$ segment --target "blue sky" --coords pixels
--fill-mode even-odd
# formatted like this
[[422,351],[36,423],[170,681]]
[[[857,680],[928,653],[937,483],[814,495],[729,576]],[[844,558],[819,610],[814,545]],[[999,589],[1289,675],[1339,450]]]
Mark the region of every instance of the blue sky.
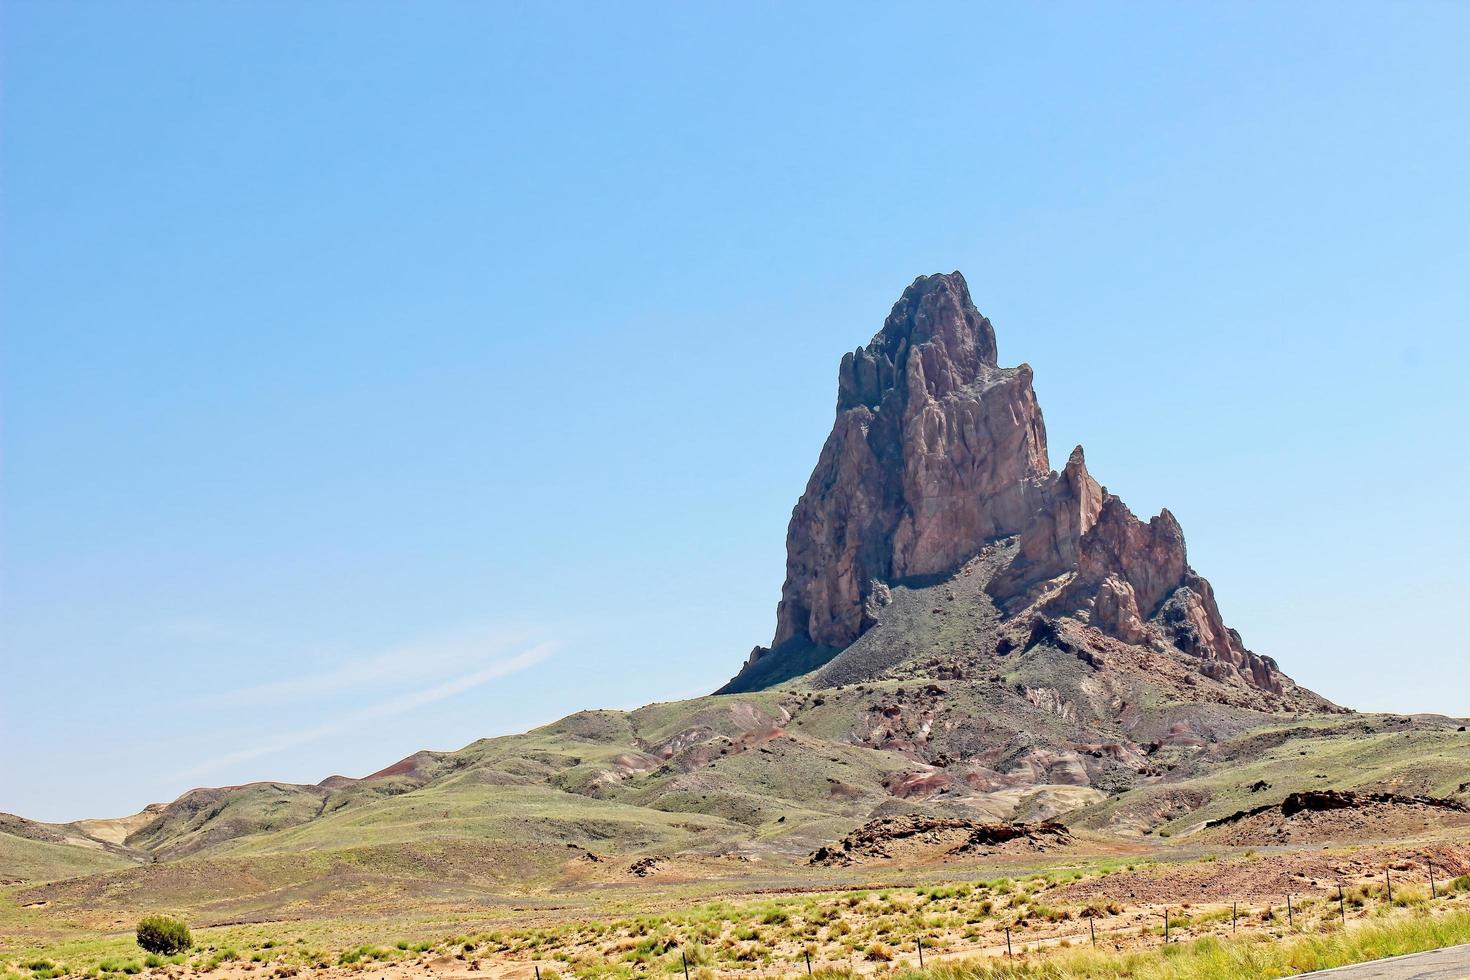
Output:
[[7,0],[0,25],[0,545],[0,808],[50,820],[125,813],[197,785],[364,774],[422,747],[448,749],[592,706],[629,706],[712,690],[773,627],[787,518],[831,423],[839,355],[868,339],[914,275],[960,268],[997,328],[1003,363],[1032,363],[1057,465],[1081,441],[1094,474],[1142,515],[1173,509],[1231,624],[1303,683],[1354,707],[1470,713],[1467,635],[1455,614],[1468,588],[1466,337],[1470,290],[1469,6],[1446,3],[900,5],[834,4],[110,4]]

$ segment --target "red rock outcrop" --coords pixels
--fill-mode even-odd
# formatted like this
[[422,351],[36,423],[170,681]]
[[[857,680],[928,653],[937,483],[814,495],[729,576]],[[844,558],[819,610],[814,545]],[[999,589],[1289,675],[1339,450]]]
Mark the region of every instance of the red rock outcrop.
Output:
[[1073,570],[1080,564],[1082,540],[1093,528],[1102,510],[1106,493],[1087,471],[1083,451],[1079,445],[1072,453],[1063,471],[1050,475],[1038,494],[1038,505],[1025,526],[1015,561],[992,581],[991,592],[1002,597],[1023,594],[1027,588]]
[[873,623],[867,601],[876,584],[949,572],[974,555],[987,540],[1020,532],[1035,507],[1035,491],[1048,469],[1044,427],[1027,366],[999,368],[993,329],[972,303],[964,277],[955,273],[918,278],[904,293],[870,344],[844,356],[839,373],[837,419],[805,491],[794,510],[787,537],[787,576],[778,610],[774,646],[799,637],[825,647],[846,647]]
[[1167,508],[1146,524],[1135,517],[1122,501],[1102,488],[1088,473],[1082,448],[1077,446],[1062,473],[1053,475],[1042,489],[1039,505],[1021,535],[1016,560],[989,583],[988,590],[1013,617],[1031,611],[1050,616],[1072,616],[1130,644],[1167,644],[1200,660],[1201,672],[1222,681],[1235,680],[1279,694],[1287,682],[1273,661],[1247,651],[1237,633],[1224,625],[1209,583],[1189,568],[1182,529]]
[[[878,621],[893,583],[923,584],[953,572],[999,540],[1018,536],[1014,558],[985,587],[1009,621],[1046,622],[1062,616],[1129,644],[1184,654],[1208,677],[1280,694],[1293,685],[1270,659],[1247,651],[1237,633],[1224,625],[1209,584],[1189,567],[1181,526],[1167,509],[1144,523],[1091,476],[1079,446],[1060,473],[1049,471],[1044,425],[1027,365],[1000,368],[993,325],[975,308],[961,274],[922,276],[909,286],[869,345],[844,356],[839,371],[837,418],[787,530],[787,567],[772,648],[755,647],[746,669],[769,656],[787,657],[786,677],[820,666],[822,650],[846,648]],[[996,648],[1014,649],[1016,640],[1003,637]]]

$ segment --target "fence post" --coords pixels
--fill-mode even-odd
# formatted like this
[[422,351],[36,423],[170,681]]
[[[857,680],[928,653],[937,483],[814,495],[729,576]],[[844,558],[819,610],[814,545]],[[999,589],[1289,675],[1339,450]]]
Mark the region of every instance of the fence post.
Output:
[[1286,897],[1288,909],[1288,916],[1289,928],[1294,929],[1294,916],[1290,893]]
[[536,980],[540,980],[539,964],[533,964],[533,966],[535,973]]
[[1169,911],[1167,907],[1164,911],[1164,939],[1167,944],[1169,937]]
[[1238,902],[1232,902],[1232,933],[1238,931],[1237,920],[1237,912]]
[[809,976],[812,974],[812,969],[809,949],[803,949],[804,953],[807,972]]
[[1431,887],[1431,898],[1437,898],[1437,893],[1433,869],[1432,860],[1426,859],[1428,869],[1429,879]]
[[1345,926],[1345,900],[1342,885],[1339,881],[1338,885],[1339,895],[1340,917],[1343,925]]
[[1388,868],[1385,868],[1385,876],[1387,897],[1387,901],[1391,904],[1393,900],[1392,892],[1391,879],[1390,873]]
[[1095,918],[1089,917],[1089,923],[1091,940],[1091,944],[1095,947],[1096,945],[1095,922]]
[[1005,927],[1007,953],[1007,957],[1012,957],[1011,939],[1009,927]]

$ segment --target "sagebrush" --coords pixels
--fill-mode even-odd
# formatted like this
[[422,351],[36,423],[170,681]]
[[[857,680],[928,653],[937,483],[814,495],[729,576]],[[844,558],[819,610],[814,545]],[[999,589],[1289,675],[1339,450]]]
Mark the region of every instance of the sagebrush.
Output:
[[186,924],[179,920],[168,916],[155,915],[143,918],[137,925],[136,934],[137,944],[148,952],[166,956],[182,952],[190,948],[193,944],[192,937]]

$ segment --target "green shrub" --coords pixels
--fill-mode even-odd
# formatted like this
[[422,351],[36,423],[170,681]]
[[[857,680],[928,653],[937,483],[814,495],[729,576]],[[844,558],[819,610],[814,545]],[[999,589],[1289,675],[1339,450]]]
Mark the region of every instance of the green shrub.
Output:
[[207,961],[202,968],[206,972],[219,968],[224,963],[234,961],[238,959],[238,953],[233,949],[227,948],[218,951]]
[[137,924],[136,939],[138,945],[148,952],[164,955],[172,955],[189,949],[193,944],[189,930],[183,922],[167,916],[156,915],[146,917]]

